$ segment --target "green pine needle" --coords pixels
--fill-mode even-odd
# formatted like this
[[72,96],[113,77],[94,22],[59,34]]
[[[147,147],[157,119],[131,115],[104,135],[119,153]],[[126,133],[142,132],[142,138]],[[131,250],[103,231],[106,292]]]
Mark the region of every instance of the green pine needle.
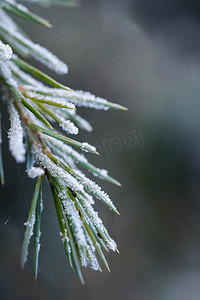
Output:
[[4,0],[2,0],[2,7],[8,12],[10,12],[17,16],[21,17],[30,21],[32,21],[44,26],[49,27],[51,27],[51,25],[48,20],[45,20],[45,19],[38,16],[30,12],[28,9],[21,5],[19,5],[15,2],[8,2]]
[[41,79],[47,83],[57,88],[60,88],[69,91],[71,91],[71,89],[61,84],[49,76],[45,74],[45,73],[34,67],[28,63],[24,61],[16,56],[11,59],[17,66],[18,66],[23,70]]
[[32,200],[28,218],[27,222],[25,223],[27,227],[25,232],[23,246],[22,244],[21,263],[21,267],[24,269],[26,261],[27,261],[28,249],[28,245],[29,247],[30,240],[33,234],[33,230],[35,223],[36,208],[38,200],[40,196],[41,192],[41,177],[38,177],[35,188]]
[[35,280],[37,279],[38,271],[38,262],[39,258],[40,244],[40,237],[41,231],[40,233],[41,224],[41,220],[42,198],[42,194],[41,189],[40,187],[38,198],[36,209],[36,218],[34,232],[34,259],[33,261]]
[[[98,168],[89,162],[81,150],[99,155],[95,147],[85,142],[80,142],[69,137],[68,134],[78,134],[78,127],[87,131],[92,132],[92,126],[78,114],[75,105],[104,110],[112,109],[127,110],[124,106],[110,102],[103,98],[97,97],[88,92],[74,90],[60,83],[25,61],[27,57],[34,58],[59,74],[67,74],[68,66],[48,50],[32,41],[14,21],[9,14],[50,27],[50,22],[36,15],[14,0],[2,0],[0,5],[2,10],[0,22],[0,76],[4,101],[8,108],[10,127],[8,131],[8,144],[11,154],[18,164],[26,162],[26,172],[31,179],[37,178],[28,216],[21,255],[21,267],[24,268],[28,257],[28,250],[32,235],[34,235],[33,248],[33,268],[35,280],[38,276],[41,227],[42,195],[41,181],[46,176],[50,186],[64,249],[70,265],[75,271],[82,283],[84,283],[81,267],[89,267],[97,271],[102,271],[99,261],[103,263],[106,268],[110,273],[109,266],[102,249],[118,252],[116,243],[110,236],[102,221],[93,207],[96,199],[100,200],[113,211],[119,214],[110,197],[97,184],[87,177],[77,168],[80,166],[86,169],[91,174],[116,185],[121,186],[119,182],[110,176],[106,170]],[[43,4],[61,4],[72,5],[78,2],[71,0],[37,0],[36,2]],[[2,140],[0,131],[0,180],[4,185],[4,174],[1,145]],[[67,132],[65,135],[56,130],[53,125],[55,120],[61,128]],[[16,55],[15,51],[19,53],[21,59]]]

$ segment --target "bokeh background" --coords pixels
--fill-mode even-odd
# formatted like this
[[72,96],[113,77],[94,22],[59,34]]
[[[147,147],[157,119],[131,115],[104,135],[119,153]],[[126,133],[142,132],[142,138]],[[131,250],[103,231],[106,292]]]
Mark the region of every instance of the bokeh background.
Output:
[[[91,161],[100,167],[109,169],[110,173],[124,185],[120,188],[98,181],[109,194],[121,212],[121,216],[116,216],[99,202],[95,205],[111,234],[117,241],[121,254],[108,253],[107,257],[111,270],[111,275],[104,268],[101,274],[88,269],[83,271],[86,283],[83,287],[67,262],[59,234],[59,228],[48,186],[44,186],[44,209],[42,219],[42,229],[39,277],[35,284],[33,275],[31,251],[26,269],[22,271],[19,264],[21,247],[27,216],[35,182],[26,178],[25,165],[17,165],[8,152],[6,137],[9,126],[5,107],[3,107],[3,132],[4,142],[3,149],[6,181],[6,185],[0,188],[0,300],[52,300],[56,299],[81,300],[123,299],[132,300],[200,300],[200,107],[200,1],[168,0],[81,0],[81,6],[74,8],[52,7],[48,9],[30,5],[35,12],[49,19],[54,26],[51,30],[19,20],[33,40],[47,47],[68,63],[70,70],[69,75],[59,78],[49,71],[48,73],[74,89],[82,89],[121,104],[130,108],[128,112],[113,111],[103,112],[82,109],[81,114],[91,122],[94,128],[92,133],[80,132],[79,139],[95,144],[101,153],[100,157],[90,156]],[[43,70],[48,71],[42,66],[35,64]]]

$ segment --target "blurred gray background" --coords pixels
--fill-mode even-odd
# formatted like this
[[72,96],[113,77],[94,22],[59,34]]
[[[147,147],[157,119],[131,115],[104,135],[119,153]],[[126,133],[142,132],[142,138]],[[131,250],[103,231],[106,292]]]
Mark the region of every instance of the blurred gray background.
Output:
[[[122,216],[116,216],[99,202],[95,205],[110,233],[116,240],[121,254],[108,253],[107,257],[111,270],[111,275],[103,268],[102,274],[88,269],[83,271],[86,283],[83,287],[69,266],[59,235],[59,227],[48,186],[44,184],[44,210],[42,216],[42,229],[39,276],[35,284],[33,275],[31,251],[26,269],[22,271],[19,263],[24,230],[35,181],[26,178],[25,165],[17,165],[8,152],[6,137],[9,126],[4,106],[3,126],[4,144],[3,149],[6,181],[6,185],[0,189],[0,300],[52,300],[57,299],[80,300],[124,299],[131,300],[200,300],[200,107],[200,1],[160,0],[109,0],[82,0],[79,8],[43,8],[31,5],[32,10],[49,19],[54,26],[51,30],[23,21],[19,21],[33,40],[47,47],[68,63],[70,71],[67,76],[59,77],[48,71],[50,75],[72,88],[85,90],[128,107],[129,112],[117,111],[99,112],[81,109],[80,114],[88,119],[95,127],[92,133],[80,132],[79,139],[95,144],[101,153],[100,157],[88,156],[93,163],[102,168],[107,168],[113,176],[123,184],[121,188],[97,181],[111,195]],[[45,67],[34,63],[46,72]]]

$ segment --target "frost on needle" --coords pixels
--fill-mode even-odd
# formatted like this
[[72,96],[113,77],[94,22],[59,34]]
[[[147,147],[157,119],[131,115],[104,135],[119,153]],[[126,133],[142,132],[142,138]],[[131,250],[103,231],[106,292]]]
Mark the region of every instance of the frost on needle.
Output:
[[[101,187],[85,175],[79,166],[87,170],[93,175],[119,186],[121,184],[109,175],[107,170],[99,168],[91,164],[86,158],[87,152],[98,154],[96,148],[85,141],[80,141],[71,137],[78,134],[79,128],[92,132],[92,127],[87,120],[83,119],[78,113],[75,106],[84,106],[88,108],[107,110],[111,108],[116,109],[127,110],[123,106],[110,102],[103,98],[97,97],[88,92],[74,90],[60,83],[24,60],[28,57],[34,58],[59,74],[66,74],[68,70],[67,65],[61,61],[47,49],[31,41],[23,31],[15,22],[10,15],[13,14],[48,27],[51,27],[48,21],[32,13],[24,6],[13,0],[1,0],[0,5],[0,71],[3,103],[7,105],[10,123],[10,127],[8,131],[9,149],[17,163],[22,163],[26,161],[26,171],[29,178],[36,179],[36,183],[27,220],[25,224],[26,228],[22,248],[21,265],[24,269],[27,259],[29,246],[32,236],[34,247],[33,264],[35,279],[37,278],[40,246],[42,201],[42,183],[45,178],[50,186],[60,229],[60,235],[70,265],[76,272],[82,283],[84,282],[82,274],[81,267],[89,267],[95,270],[101,270],[100,259],[108,270],[110,270],[102,249],[117,251],[117,244],[110,236],[98,214],[93,207],[95,199],[104,203],[113,211],[118,213],[117,209],[108,195]],[[2,153],[1,149],[2,139],[0,134],[0,181],[4,184],[4,175]]]
[[13,51],[12,53],[12,48],[7,44],[8,45],[4,44],[0,39],[0,60],[4,60],[3,61],[11,59],[12,55]]

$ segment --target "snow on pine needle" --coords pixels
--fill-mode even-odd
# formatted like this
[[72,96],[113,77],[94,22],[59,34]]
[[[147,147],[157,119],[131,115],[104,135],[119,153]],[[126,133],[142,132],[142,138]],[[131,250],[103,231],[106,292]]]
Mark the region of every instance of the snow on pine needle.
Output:
[[44,174],[44,170],[41,168],[32,166],[31,168],[27,170],[27,173],[30,178],[35,178],[39,176],[43,176]]
[[[75,106],[79,107],[84,106],[88,108],[107,110],[111,108],[115,109],[126,110],[123,106],[110,102],[103,98],[97,97],[89,92],[77,91],[63,85],[24,60],[29,56],[36,59],[58,73],[63,74],[67,73],[68,67],[53,54],[43,47],[32,42],[12,18],[11,13],[44,26],[51,27],[48,21],[32,13],[23,5],[13,0],[1,0],[0,5],[0,71],[2,90],[2,100],[8,107],[10,126],[8,131],[9,149],[12,155],[19,164],[26,161],[27,169],[27,174],[32,180],[36,179],[36,183],[27,220],[25,224],[26,228],[22,247],[21,266],[24,268],[27,261],[29,244],[33,235],[34,252],[33,265],[35,280],[38,275],[42,202],[42,184],[44,179],[48,180],[51,190],[59,226],[61,239],[70,265],[76,272],[80,280],[84,283],[81,267],[89,267],[95,270],[101,270],[100,261],[110,270],[102,249],[118,251],[116,243],[110,236],[98,214],[93,207],[96,199],[103,202],[113,211],[118,213],[117,209],[107,193],[102,190],[100,186],[85,175],[79,166],[83,167],[93,175],[119,186],[121,184],[109,175],[107,170],[93,166],[82,152],[98,154],[96,148],[85,141],[80,141],[71,137],[78,134],[80,128],[91,133],[92,127],[88,121],[81,117],[78,113]],[[0,178],[3,185],[4,175],[1,146],[0,148]],[[56,122],[60,127],[62,132],[57,130]]]
[[18,111],[17,111],[12,103],[9,103],[8,108],[9,113],[10,117],[10,128],[8,132],[9,144],[9,149],[13,157],[15,158],[16,162],[21,163],[25,161],[25,156],[26,152],[25,147],[23,141],[23,130],[21,125],[21,121],[19,116]]
[[0,42],[0,60],[9,60],[12,56],[12,48],[7,44],[6,46],[1,40]]
[[18,30],[17,31],[18,26],[13,23],[11,19],[3,10],[5,8],[3,4],[2,6],[2,10],[0,7],[0,34],[2,37],[2,39],[6,40],[9,44],[21,54],[22,53],[27,56],[30,56],[35,59],[46,65],[48,67],[56,72],[56,73],[61,74],[67,74],[68,72],[68,66],[48,50],[38,44],[34,43],[22,33]]

